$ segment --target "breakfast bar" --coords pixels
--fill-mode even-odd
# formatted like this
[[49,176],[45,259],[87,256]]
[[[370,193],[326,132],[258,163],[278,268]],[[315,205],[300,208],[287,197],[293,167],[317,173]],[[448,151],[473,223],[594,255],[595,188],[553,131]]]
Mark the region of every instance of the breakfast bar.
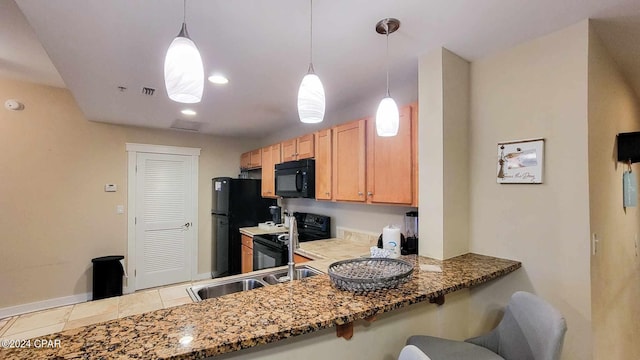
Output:
[[[398,288],[358,294],[336,289],[326,274],[236,293],[195,303],[159,310],[53,334],[40,338],[40,341],[57,341],[58,347],[31,347],[0,349],[0,358],[7,359],[57,358],[62,359],[158,358],[167,359],[200,359],[234,352],[329,328],[336,327],[338,335],[347,339],[358,336],[358,332],[353,333],[353,322],[360,320],[372,321],[379,315],[427,301],[435,302],[458,290],[477,286],[510,273],[521,267],[521,262],[470,253],[442,261],[414,255],[404,258],[415,265],[412,279]],[[299,253],[319,259],[308,264],[326,272],[327,264],[335,260],[328,257],[332,254],[326,251],[322,257],[323,247],[334,249],[341,246],[352,251],[360,251],[363,245],[338,239],[304,244]]]

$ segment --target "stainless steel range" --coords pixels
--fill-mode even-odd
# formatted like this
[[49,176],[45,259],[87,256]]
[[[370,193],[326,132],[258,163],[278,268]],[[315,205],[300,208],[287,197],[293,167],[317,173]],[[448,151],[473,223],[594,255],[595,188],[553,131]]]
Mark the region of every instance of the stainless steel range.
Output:
[[[257,270],[287,265],[288,259],[288,236],[284,234],[276,234],[256,235],[253,239],[253,271]],[[330,238],[330,217],[316,214],[293,212],[298,225],[299,241],[302,242],[326,239]]]

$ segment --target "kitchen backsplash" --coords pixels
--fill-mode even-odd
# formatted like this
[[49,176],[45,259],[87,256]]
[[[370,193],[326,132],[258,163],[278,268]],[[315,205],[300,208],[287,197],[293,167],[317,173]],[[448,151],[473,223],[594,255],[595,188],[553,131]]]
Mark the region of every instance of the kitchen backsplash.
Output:
[[376,246],[380,234],[358,230],[351,229],[342,227],[336,227],[336,237],[343,239],[358,242],[370,246]]

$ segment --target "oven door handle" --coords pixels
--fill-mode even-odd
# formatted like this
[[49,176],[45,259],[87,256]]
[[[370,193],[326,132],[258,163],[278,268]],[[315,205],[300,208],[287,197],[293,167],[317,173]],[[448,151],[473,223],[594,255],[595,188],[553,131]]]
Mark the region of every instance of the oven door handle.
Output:
[[304,174],[299,170],[297,170],[296,173],[295,184],[297,193],[302,191],[303,182],[303,178]]

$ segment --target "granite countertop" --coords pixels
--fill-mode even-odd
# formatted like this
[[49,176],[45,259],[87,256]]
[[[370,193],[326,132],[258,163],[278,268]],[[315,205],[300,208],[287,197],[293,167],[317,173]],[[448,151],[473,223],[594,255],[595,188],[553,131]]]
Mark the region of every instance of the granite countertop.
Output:
[[[474,254],[466,254],[442,261],[413,255],[407,258],[416,264],[412,280],[395,289],[359,294],[338,290],[332,286],[329,276],[325,274],[194,303],[114,320],[45,336],[39,339],[59,340],[60,347],[39,348],[0,349],[0,359],[59,358],[63,359],[106,358],[123,358],[200,359],[256,346],[362,319],[420,302],[430,300],[454,291],[480,284],[505,275],[521,267],[521,262]],[[308,264],[326,271],[329,263],[346,256],[357,257],[368,253],[368,244],[338,239],[301,243],[300,254],[319,259]],[[425,271],[424,265],[437,265],[442,272]]]

